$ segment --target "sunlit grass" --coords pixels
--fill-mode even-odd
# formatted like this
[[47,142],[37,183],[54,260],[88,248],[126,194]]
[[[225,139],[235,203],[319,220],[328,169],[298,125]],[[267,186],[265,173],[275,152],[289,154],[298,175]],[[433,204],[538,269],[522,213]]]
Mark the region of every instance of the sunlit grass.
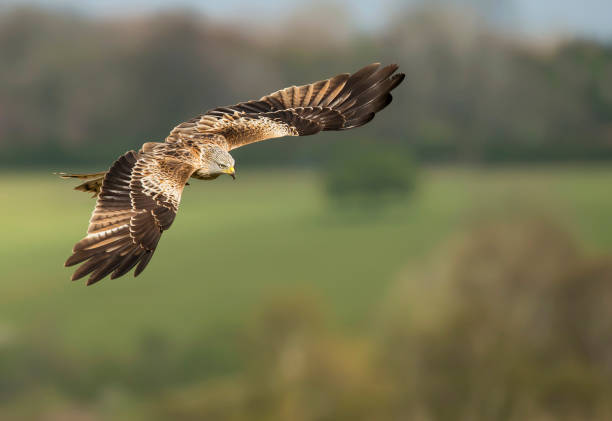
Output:
[[223,179],[212,183],[194,181],[184,194],[181,208],[172,229],[165,233],[156,254],[146,271],[136,280],[130,275],[113,281],[105,280],[92,287],[68,281],[73,269],[62,267],[73,245],[84,233],[94,202],[87,195],[71,190],[72,183],[44,173],[3,173],[0,179],[1,219],[3,223],[0,257],[1,265],[0,322],[19,334],[44,334],[63,347],[90,352],[129,353],[143,331],[160,331],[180,343],[207,330],[243,322],[262,299],[279,290],[304,289],[317,293],[344,327],[361,330],[390,284],[405,265],[416,264],[440,243],[467,224],[477,224],[484,219],[535,212],[564,222],[594,254],[612,249],[612,200],[609,193],[612,171],[605,168],[560,167],[489,169],[441,168],[422,171],[414,198],[378,212],[362,213],[332,206],[326,201],[316,172],[265,172],[242,170],[237,181]]

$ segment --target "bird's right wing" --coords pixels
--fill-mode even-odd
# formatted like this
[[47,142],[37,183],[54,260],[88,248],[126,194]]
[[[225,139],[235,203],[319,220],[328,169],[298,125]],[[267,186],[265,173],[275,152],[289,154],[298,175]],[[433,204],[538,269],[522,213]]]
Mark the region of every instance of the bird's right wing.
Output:
[[382,67],[378,62],[365,67],[353,74],[341,74],[329,79],[297,87],[292,86],[263,97],[259,100],[240,103],[235,105],[213,109],[202,115],[176,126],[167,138],[165,142],[175,142],[184,137],[196,137],[201,134],[219,134],[224,136],[230,150],[252,143],[267,139],[285,136],[301,136],[314,134],[324,130],[344,130],[361,126],[373,119],[375,114],[387,106],[393,100],[390,91],[399,85],[404,78],[404,74],[394,74],[399,66],[393,65]]
[[73,247],[73,254],[66,262],[66,267],[82,263],[73,275],[72,280],[79,279],[91,273],[87,283],[89,285],[111,274],[111,279],[122,276],[138,264],[135,273],[135,277],[144,269],[152,257],[162,233],[170,227],[176,215],[184,185],[195,169],[192,165],[170,158],[160,158],[150,154],[130,151],[117,160],[103,178],[102,185],[86,236]]

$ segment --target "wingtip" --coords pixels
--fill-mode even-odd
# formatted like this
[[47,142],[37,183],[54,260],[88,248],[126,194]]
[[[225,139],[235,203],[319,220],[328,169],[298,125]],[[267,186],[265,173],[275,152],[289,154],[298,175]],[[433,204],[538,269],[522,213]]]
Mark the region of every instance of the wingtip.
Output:
[[64,267],[69,267],[73,266],[82,261],[83,261],[83,259],[79,259],[80,256],[77,255],[75,250],[73,250],[73,254],[64,262]]
[[405,78],[405,74],[403,73],[396,73],[392,78],[392,85],[390,89],[390,91],[391,91],[397,87],[398,85],[402,83],[402,82]]
[[86,283],[86,286],[90,286],[96,283],[101,280],[108,275],[107,274],[104,270],[103,270],[97,270],[91,274]]
[[154,252],[149,250],[144,253],[135,269],[134,273],[134,277],[136,277],[145,269],[152,257],[153,253]]
[[399,67],[399,65],[395,63],[391,63],[393,64],[388,64],[390,65],[385,66],[385,68],[392,69],[392,73],[396,71]]

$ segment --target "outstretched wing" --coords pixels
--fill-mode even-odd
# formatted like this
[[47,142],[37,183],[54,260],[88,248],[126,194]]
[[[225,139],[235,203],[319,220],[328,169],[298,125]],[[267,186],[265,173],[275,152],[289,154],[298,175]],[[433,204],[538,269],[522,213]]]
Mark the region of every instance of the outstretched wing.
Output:
[[102,185],[86,236],[73,247],[73,254],[66,262],[66,267],[82,263],[73,275],[72,279],[77,280],[91,273],[86,285],[93,284],[111,273],[111,279],[124,275],[137,265],[134,275],[137,276],[146,266],[152,257],[162,233],[170,227],[175,217],[184,185],[195,169],[191,166],[176,160],[159,158],[152,155],[130,151],[116,161],[105,176]]
[[361,126],[372,120],[375,114],[387,106],[393,100],[390,92],[404,80],[404,74],[394,74],[399,66],[393,64],[382,68],[378,62],[365,67],[353,74],[341,74],[329,79],[298,87],[292,86],[263,97],[259,100],[240,103],[232,106],[222,107],[211,110],[205,114],[183,123],[174,128],[165,142],[176,142],[182,137],[193,137],[203,133],[221,134],[227,139],[229,150],[248,144],[266,139],[287,136],[301,136],[314,134],[324,130],[344,130]]

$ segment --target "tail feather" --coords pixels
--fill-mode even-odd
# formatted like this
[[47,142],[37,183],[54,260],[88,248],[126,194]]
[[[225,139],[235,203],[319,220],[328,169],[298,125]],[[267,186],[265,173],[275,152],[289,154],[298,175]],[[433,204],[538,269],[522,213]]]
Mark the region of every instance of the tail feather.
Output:
[[94,195],[91,197],[96,197],[99,195],[101,188],[106,172],[97,172],[99,173],[79,174],[57,173],[61,178],[74,178],[88,180],[83,183],[75,187],[74,189],[80,191],[92,193]]

